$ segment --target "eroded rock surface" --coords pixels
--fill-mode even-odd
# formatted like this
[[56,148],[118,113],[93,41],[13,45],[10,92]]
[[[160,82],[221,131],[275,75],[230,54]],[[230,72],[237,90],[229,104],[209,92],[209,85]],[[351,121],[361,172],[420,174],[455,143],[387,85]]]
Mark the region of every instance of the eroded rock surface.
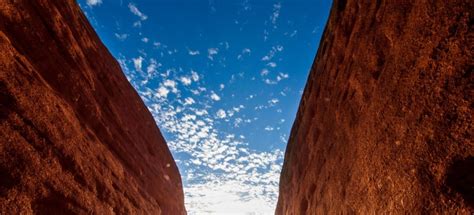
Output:
[[157,214],[185,214],[182,186],[179,172],[166,144],[150,113],[126,79],[118,64],[101,42],[74,0],[51,1],[47,0],[2,0],[0,4],[0,214]]
[[474,157],[473,128],[474,104],[473,45],[474,1],[467,0],[403,1],[352,1],[336,0],[311,71],[290,137],[280,182],[280,194],[276,214],[421,214],[425,213],[470,214],[474,207]]

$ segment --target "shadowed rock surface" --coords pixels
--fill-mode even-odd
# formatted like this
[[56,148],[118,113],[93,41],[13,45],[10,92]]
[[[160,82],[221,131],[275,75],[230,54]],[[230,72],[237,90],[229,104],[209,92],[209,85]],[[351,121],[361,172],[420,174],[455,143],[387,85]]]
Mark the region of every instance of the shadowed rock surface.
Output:
[[182,186],[179,172],[166,144],[151,115],[122,72],[118,64],[101,42],[74,0],[51,1],[47,0],[2,0],[0,4],[0,214],[185,214]]
[[280,194],[276,214],[422,214],[426,213],[469,214],[474,211],[474,157],[473,128],[474,104],[473,45],[474,1],[469,0],[401,1],[353,1],[335,0],[316,58],[312,67],[287,147],[280,183]]

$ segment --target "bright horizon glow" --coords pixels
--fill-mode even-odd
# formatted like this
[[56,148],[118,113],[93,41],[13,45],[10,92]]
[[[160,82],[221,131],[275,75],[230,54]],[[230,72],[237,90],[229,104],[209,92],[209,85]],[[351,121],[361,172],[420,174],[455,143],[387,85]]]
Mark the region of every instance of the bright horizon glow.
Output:
[[319,1],[309,0],[250,0],[236,1],[198,0],[77,0],[103,42],[118,61],[128,79],[148,107],[165,138],[179,168],[182,177],[186,208],[189,214],[273,214],[278,199],[278,186],[284,153],[291,127],[295,117],[300,98],[324,28],[332,2],[328,0]]

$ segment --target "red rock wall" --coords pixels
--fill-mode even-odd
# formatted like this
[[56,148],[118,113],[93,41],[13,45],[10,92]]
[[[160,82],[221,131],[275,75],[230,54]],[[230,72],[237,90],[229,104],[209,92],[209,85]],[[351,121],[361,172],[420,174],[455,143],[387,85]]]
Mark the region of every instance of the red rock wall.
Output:
[[280,194],[276,214],[429,214],[433,213],[454,214],[469,214],[474,212],[474,143],[473,139],[474,93],[473,57],[474,37],[473,30],[474,0],[365,1],[336,0],[311,71],[290,137],[280,181]]
[[122,72],[118,64],[101,42],[74,0],[53,1],[49,0],[1,0],[0,5],[0,214],[36,213],[41,214],[185,214],[181,179],[176,165],[164,140],[151,115]]

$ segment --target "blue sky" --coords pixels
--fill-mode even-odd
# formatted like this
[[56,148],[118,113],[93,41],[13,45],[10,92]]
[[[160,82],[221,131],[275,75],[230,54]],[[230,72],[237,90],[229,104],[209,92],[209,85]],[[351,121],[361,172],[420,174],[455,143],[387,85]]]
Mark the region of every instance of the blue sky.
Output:
[[308,73],[316,52],[332,2],[328,0],[185,0],[78,0],[80,5],[102,40],[121,65],[124,72],[150,110],[167,141],[180,169],[184,186],[186,206],[189,214],[272,214],[277,200],[279,176],[286,144]]

